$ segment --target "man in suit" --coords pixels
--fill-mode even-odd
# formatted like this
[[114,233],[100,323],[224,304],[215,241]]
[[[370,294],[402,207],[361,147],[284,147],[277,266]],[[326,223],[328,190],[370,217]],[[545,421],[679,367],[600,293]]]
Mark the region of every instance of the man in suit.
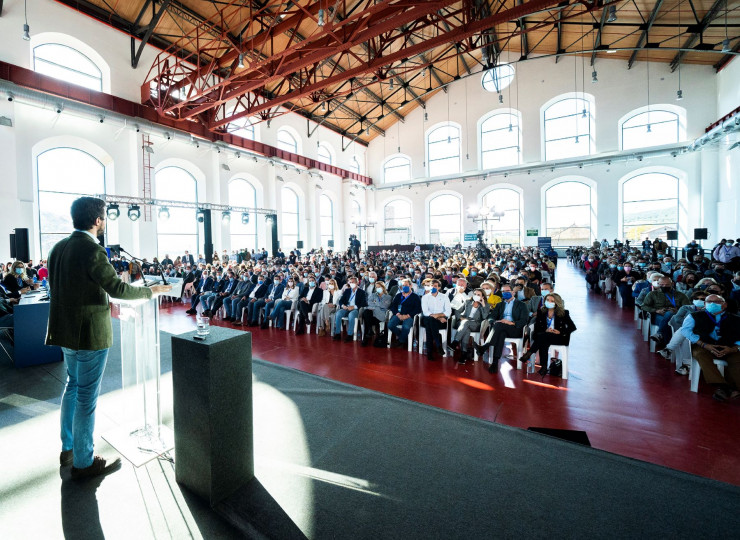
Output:
[[396,336],[397,341],[390,346],[394,347],[403,347],[407,345],[408,337],[409,333],[412,329],[414,317],[422,311],[421,306],[421,300],[419,296],[413,293],[411,280],[404,277],[401,281],[400,291],[395,297],[390,306],[389,310],[392,316],[388,324],[388,329]]
[[235,274],[233,270],[228,270],[224,275],[224,277],[221,282],[219,289],[214,296],[207,300],[207,315],[211,317],[218,312],[224,301],[235,290],[238,283]]
[[238,313],[242,313],[242,309],[247,309],[247,317],[250,322],[249,325],[254,327],[257,323],[258,312],[254,307],[257,302],[268,294],[269,284],[267,273],[263,274],[253,274],[252,279],[256,281],[245,297],[238,303]]
[[505,284],[500,287],[503,300],[494,307],[488,318],[493,327],[493,331],[489,335],[486,343],[479,348],[479,353],[483,352],[490,346],[494,346],[489,369],[490,374],[498,372],[500,358],[502,354],[506,338],[519,338],[523,336],[523,330],[529,319],[529,311],[526,304],[516,299],[513,295],[511,285]]
[[[161,266],[167,267],[174,264],[172,260],[167,253],[161,262]],[[193,264],[188,262],[190,261],[185,261],[185,264]]]
[[479,332],[483,321],[485,320],[489,312],[489,305],[479,291],[473,291],[473,295],[471,299],[466,300],[462,309],[456,320],[457,327],[454,341],[449,344],[454,351],[460,345],[462,353],[458,363],[464,364],[471,358],[471,352],[468,348],[468,344],[472,333]]
[[[249,322],[249,326],[257,326],[259,318],[260,310],[264,308],[266,314],[269,314],[272,310],[276,300],[282,297],[285,284],[283,273],[275,275],[271,283],[268,287],[266,295],[258,299],[254,303],[250,303],[248,308]],[[264,321],[261,328],[265,330],[268,326],[268,320],[266,315]]]
[[359,287],[357,278],[353,276],[348,279],[348,288],[343,292],[338,304],[339,308],[336,313],[335,317],[334,334],[333,339],[337,341],[341,339],[342,318],[348,317],[347,330],[345,340],[347,342],[351,341],[353,337],[354,326],[358,316],[360,308],[367,307],[367,296],[364,290]]
[[191,308],[185,312],[189,315],[193,315],[197,313],[196,308],[201,299],[202,295],[211,290],[214,283],[214,279],[210,274],[209,270],[204,269],[198,282],[191,300]]
[[188,264],[188,262],[191,266],[195,264],[195,261],[193,256],[194,255],[190,254],[186,249],[185,252],[181,259],[182,264]]
[[132,287],[120,280],[108,259],[105,249],[98,244],[97,238],[104,233],[106,214],[104,201],[90,197],[82,197],[72,202],[71,215],[75,231],[53,247],[48,259],[49,266],[51,299],[46,344],[62,347],[67,376],[61,407],[61,428],[62,450],[59,461],[62,466],[72,465],[72,478],[77,479],[105,474],[120,466],[120,458],[108,463],[105,459],[93,455],[93,437],[96,404],[112,338],[109,297],[131,300],[145,298],[171,290],[170,285],[158,285],[147,288]]
[[227,313],[224,321],[236,322],[238,315],[241,319],[241,312],[237,312],[237,308],[239,303],[249,292],[253,284],[247,279],[248,277],[246,273],[242,273],[239,278],[238,284],[232,293],[224,299],[223,304]]
[[308,318],[308,314],[312,312],[313,306],[320,303],[323,298],[323,291],[318,285],[316,277],[314,273],[310,273],[307,278],[308,282],[301,292],[297,305],[297,318],[296,335],[304,334],[306,330],[306,323]]

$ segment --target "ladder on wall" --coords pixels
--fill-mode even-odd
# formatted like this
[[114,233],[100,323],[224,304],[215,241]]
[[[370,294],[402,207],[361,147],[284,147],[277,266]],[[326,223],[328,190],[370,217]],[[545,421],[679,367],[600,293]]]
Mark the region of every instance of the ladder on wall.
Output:
[[[148,200],[151,200],[152,196],[151,187],[151,172],[152,168],[151,163],[152,143],[148,134],[142,134],[142,163],[143,193],[143,197]],[[147,204],[143,208],[143,213],[144,221],[148,222],[152,220],[152,209],[151,205]]]

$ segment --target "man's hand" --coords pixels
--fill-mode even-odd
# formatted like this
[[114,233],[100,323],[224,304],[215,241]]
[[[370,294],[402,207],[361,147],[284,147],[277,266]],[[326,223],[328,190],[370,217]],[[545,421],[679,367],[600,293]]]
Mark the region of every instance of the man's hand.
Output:
[[495,322],[500,323],[498,322],[509,325],[514,325],[514,323],[515,322],[504,319],[502,319],[498,321]]
[[301,300],[305,303],[307,303],[310,301],[306,298],[304,298]]
[[545,331],[547,332],[556,334],[560,334],[560,331],[557,330],[553,328],[549,328]]
[[252,298],[248,301],[251,303],[252,303],[256,302],[256,298]]
[[717,355],[721,357],[736,352],[736,347],[734,346],[715,346],[715,349],[719,349]]
[[724,355],[723,349],[725,348],[717,345],[705,344],[704,348],[709,351],[712,355],[720,357]]
[[172,290],[172,286],[170,285],[155,285],[150,287],[149,287],[152,292],[153,297],[154,296],[168,292]]
[[664,314],[666,311],[666,309],[659,309],[655,311],[657,312],[655,313],[660,314]]
[[29,286],[24,288],[20,289],[20,293],[23,294],[25,294],[29,292],[30,290]]

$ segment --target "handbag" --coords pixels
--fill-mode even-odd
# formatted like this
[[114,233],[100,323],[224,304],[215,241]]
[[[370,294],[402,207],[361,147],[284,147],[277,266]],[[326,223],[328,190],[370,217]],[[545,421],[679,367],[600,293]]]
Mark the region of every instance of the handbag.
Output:
[[555,377],[562,377],[562,362],[560,359],[552,358],[551,363],[549,367],[548,374]]
[[387,346],[387,338],[385,330],[378,333],[373,343],[373,347],[382,348],[386,348]]

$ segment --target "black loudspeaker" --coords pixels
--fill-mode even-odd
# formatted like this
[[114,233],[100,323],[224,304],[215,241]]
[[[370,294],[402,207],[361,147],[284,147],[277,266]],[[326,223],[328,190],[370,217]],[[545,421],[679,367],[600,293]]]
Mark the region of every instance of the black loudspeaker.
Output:
[[334,246],[334,241],[332,240],[328,240],[328,246],[329,248],[333,248]]
[[15,246],[15,234],[11,233],[9,236],[10,248],[10,257],[15,260],[15,255],[16,251]]
[[678,231],[667,230],[667,240],[669,241],[674,240],[678,240]]
[[30,259],[29,237],[27,228],[14,228],[15,244],[15,255],[10,255],[17,260],[27,263]]
[[708,233],[706,228],[695,228],[694,231],[694,236],[693,238],[697,240],[704,240],[708,239]]
[[304,245],[303,241],[298,240],[296,245],[297,249],[303,249]]

